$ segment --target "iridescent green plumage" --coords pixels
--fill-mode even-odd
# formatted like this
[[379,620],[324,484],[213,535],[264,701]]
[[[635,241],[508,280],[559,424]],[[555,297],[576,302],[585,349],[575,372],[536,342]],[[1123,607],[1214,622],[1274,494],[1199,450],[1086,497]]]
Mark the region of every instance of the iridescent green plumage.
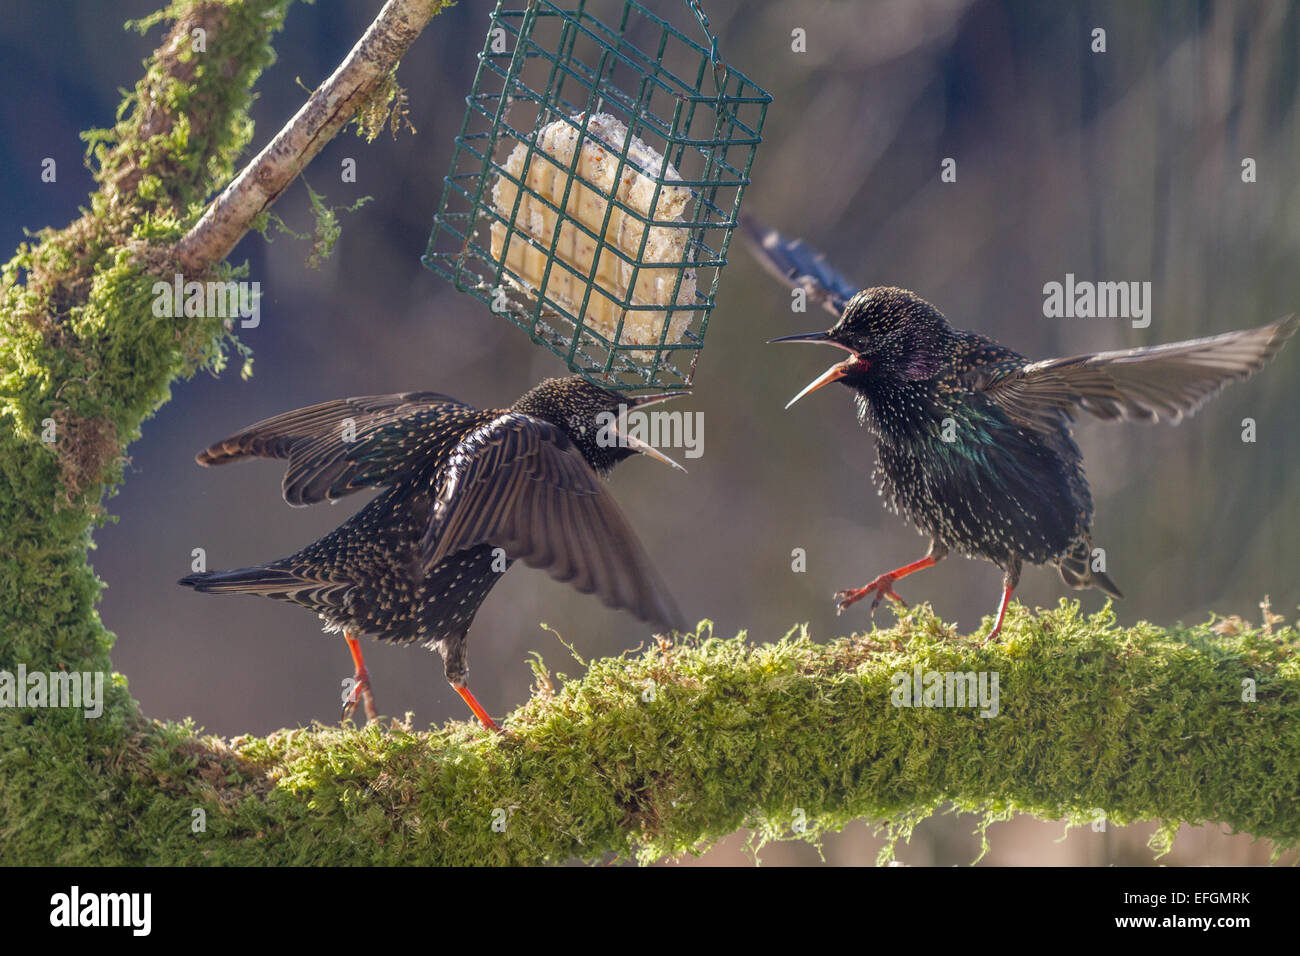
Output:
[[1054,563],[1071,588],[1096,587],[1117,598],[1121,595],[1091,543],[1093,503],[1071,427],[1080,411],[1104,420],[1180,421],[1228,383],[1248,377],[1270,360],[1300,325],[1295,315],[1262,327],[1172,344],[1034,362],[980,334],[952,328],[937,309],[908,290],[878,286],[857,292],[806,245],[749,224],[757,255],[772,272],[807,292],[839,319],[829,331],[774,339],[833,345],[849,354],[795,398],[835,380],[853,389],[860,419],[875,438],[879,459],[873,478],[890,506],[931,537],[930,556],[841,595],[841,610],[865,596],[893,596],[894,580],[939,561],[950,549],[991,561],[1005,570],[1003,602],[993,633],[999,629],[1007,598],[1018,581],[1022,563]]

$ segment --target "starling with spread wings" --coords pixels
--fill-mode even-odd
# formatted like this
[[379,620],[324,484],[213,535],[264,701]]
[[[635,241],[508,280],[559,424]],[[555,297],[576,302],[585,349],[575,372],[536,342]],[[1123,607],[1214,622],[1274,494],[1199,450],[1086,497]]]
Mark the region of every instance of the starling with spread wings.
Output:
[[383,490],[344,525],[289,557],[248,568],[190,574],[178,583],[205,592],[257,594],[296,603],[318,613],[329,631],[342,631],[352,653],[357,673],[343,712],[347,717],[363,699],[368,719],[376,712],[358,637],[364,635],[399,644],[418,643],[440,651],[447,680],[487,728],[499,729],[466,686],[468,630],[483,600],[510,564],[518,560],[661,629],[682,629],[682,617],[659,574],[602,480],[617,463],[638,452],[681,468],[635,435],[618,433],[620,404],[641,408],[684,392],[629,398],[576,377],[543,381],[507,409],[477,409],[432,391],[333,400],[270,418],[215,444],[196,456],[205,467],[255,457],[288,459],[282,494],[290,505],[303,506],[373,487]]
[[874,609],[885,596],[902,603],[893,586],[902,577],[934,565],[952,550],[992,562],[1004,570],[1003,591],[994,626],[985,641],[997,635],[1023,563],[1055,564],[1065,583],[1074,588],[1095,587],[1118,599],[1122,594],[1095,557],[1091,535],[1093,504],[1071,425],[1082,412],[1103,420],[1180,422],[1226,385],[1248,377],[1273,358],[1300,323],[1295,315],[1258,328],[1158,346],[1095,353],[1035,362],[981,334],[952,328],[937,309],[910,291],[886,286],[858,290],[804,244],[748,221],[744,223],[755,254],[768,270],[824,306],[837,320],[829,330],[781,337],[772,342],[807,342],[835,347],[848,354],[797,394],[786,407],[832,381],[852,388],[860,420],[875,438],[879,460],[873,478],[888,503],[931,539],[928,555],[835,596],[840,611],[869,596]]

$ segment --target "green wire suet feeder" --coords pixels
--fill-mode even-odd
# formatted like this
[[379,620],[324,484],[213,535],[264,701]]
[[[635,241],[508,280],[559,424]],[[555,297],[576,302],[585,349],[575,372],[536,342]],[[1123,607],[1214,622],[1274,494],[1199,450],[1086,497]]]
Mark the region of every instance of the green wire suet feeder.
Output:
[[585,0],[571,10],[534,0],[518,11],[495,8],[423,263],[507,318],[589,380],[613,389],[669,388],[691,384],[771,96],[722,60],[698,1],[687,0],[709,43],[702,46],[636,2],[625,2],[616,25],[608,25],[587,12]]

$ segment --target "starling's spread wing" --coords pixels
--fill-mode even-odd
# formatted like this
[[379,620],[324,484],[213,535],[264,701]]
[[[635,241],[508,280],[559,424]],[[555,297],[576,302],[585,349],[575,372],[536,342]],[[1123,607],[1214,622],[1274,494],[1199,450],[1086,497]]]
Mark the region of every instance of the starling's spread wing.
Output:
[[560,429],[525,414],[507,413],[468,434],[450,457],[443,485],[423,544],[426,570],[434,567],[458,552],[485,543],[502,548],[509,558],[520,560],[585,593],[595,593],[606,605],[628,610],[641,620],[673,629],[683,629],[683,618],[628,522],[597,475]]
[[1125,419],[1152,422],[1163,419],[1175,422],[1192,413],[1228,383],[1248,377],[1269,361],[1300,325],[1300,318],[1292,316],[1259,328],[1159,346],[1104,352],[1042,361],[1011,370],[1001,366],[973,370],[965,377],[969,385],[992,400],[1014,419],[1031,427],[1043,427],[1064,412],[1071,415],[1076,407],[1104,420]]
[[766,270],[791,287],[805,289],[809,297],[818,302],[838,319],[849,301],[860,289],[826,263],[825,256],[799,239],[789,240],[775,230],[761,225],[747,216],[741,216],[740,221],[755,257]]
[[200,465],[216,465],[252,457],[289,459],[282,486],[285,501],[298,507],[347,495],[363,487],[387,484],[416,455],[429,454],[446,429],[437,427],[450,417],[470,419],[477,411],[446,396],[432,392],[413,392],[387,395],[355,397],[321,403],[267,419],[213,445],[195,457]]

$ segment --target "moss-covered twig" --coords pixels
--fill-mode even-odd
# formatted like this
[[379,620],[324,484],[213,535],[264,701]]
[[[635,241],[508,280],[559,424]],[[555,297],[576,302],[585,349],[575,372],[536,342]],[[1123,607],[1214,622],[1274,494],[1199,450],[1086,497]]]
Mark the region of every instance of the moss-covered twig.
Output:
[[379,93],[386,106],[394,94],[392,75],[402,56],[434,15],[444,7],[448,0],[388,0],[369,28],[332,75],[315,90],[300,110],[224,190],[178,244],[178,258],[187,272],[200,272],[226,257],[255,221],[271,206],[318,152]]
[[[647,861],[701,849],[742,827],[754,827],[758,839],[811,838],[861,817],[880,822],[895,840],[946,801],[995,821],[1018,811],[1081,823],[1161,820],[1157,850],[1180,823],[1215,822],[1274,841],[1278,850],[1300,844],[1300,646],[1295,629],[1114,627],[1108,611],[1087,619],[1065,603],[1036,617],[1014,604],[1001,643],[983,648],[958,636],[922,607],[889,630],[818,645],[799,629],[773,645],[713,638],[707,624],[691,638],[592,663],[578,679],[556,682],[539,663],[535,694],[506,721],[510,736],[501,739],[465,722],[421,733],[398,721],[359,730],[319,726],[230,742],[126,715],[118,735],[88,749],[78,733],[48,737],[33,751],[61,762],[0,765],[0,843],[9,862],[236,863],[542,863],[614,853]],[[917,678],[936,672],[997,676],[997,698],[965,706],[897,706],[902,685]],[[37,721],[23,732],[34,743],[43,737]]]

